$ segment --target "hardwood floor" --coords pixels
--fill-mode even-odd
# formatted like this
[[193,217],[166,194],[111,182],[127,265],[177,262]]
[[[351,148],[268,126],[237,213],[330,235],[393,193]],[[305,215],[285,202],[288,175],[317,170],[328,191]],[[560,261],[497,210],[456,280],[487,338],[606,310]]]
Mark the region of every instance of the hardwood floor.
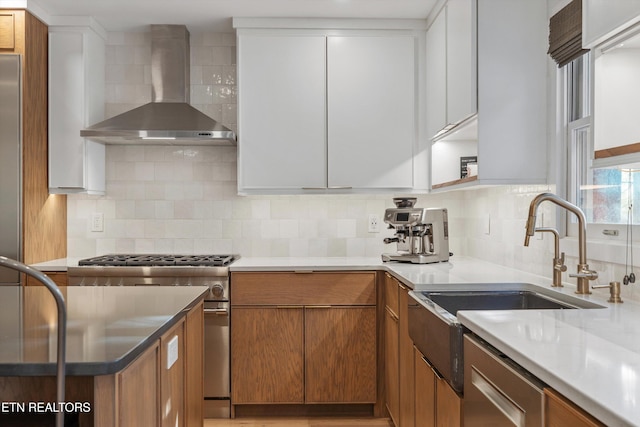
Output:
[[277,427],[281,426],[288,427],[393,427],[392,422],[386,418],[312,418],[261,418],[257,419],[253,418],[221,419],[204,419],[204,427],[232,427],[236,426],[249,427]]

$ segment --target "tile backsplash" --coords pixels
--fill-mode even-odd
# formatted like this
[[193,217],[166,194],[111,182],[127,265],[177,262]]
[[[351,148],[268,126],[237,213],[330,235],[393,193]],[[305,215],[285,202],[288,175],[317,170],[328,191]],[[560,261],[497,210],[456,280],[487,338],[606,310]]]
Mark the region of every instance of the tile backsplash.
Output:
[[[68,195],[68,257],[81,258],[113,252],[235,253],[245,256],[365,256],[378,257],[382,252],[395,250],[395,245],[384,245],[383,238],[394,234],[383,227],[381,233],[368,233],[367,226],[369,213],[382,215],[386,207],[393,207],[392,194],[269,196],[237,196],[236,147],[156,146],[107,146],[107,196]],[[543,240],[533,239],[530,247],[523,247],[524,227],[530,201],[539,192],[556,190],[551,186],[502,186],[492,188],[419,195],[417,206],[448,208],[450,223],[450,249],[455,255],[467,255],[549,277],[553,255],[553,239],[546,235]],[[191,104],[230,128],[237,130],[237,94],[235,56],[235,35],[231,33],[191,34]],[[150,66],[150,37],[148,33],[109,33],[107,52],[106,112],[109,117],[151,101]],[[620,264],[591,263],[600,273],[599,284],[621,279],[625,272]],[[93,212],[104,214],[104,232],[93,232],[89,228]],[[546,218],[554,218],[555,207],[549,204],[541,206]],[[623,288],[623,297],[634,297],[633,287]],[[569,272],[575,271],[575,259],[567,257]]]

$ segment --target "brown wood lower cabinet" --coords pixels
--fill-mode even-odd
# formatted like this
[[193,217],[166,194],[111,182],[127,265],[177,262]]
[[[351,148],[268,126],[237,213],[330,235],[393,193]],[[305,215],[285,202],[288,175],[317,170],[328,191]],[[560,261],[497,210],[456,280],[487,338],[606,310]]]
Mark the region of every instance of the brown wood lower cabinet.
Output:
[[385,339],[385,389],[386,407],[395,426],[400,426],[399,410],[400,404],[399,381],[399,348],[398,325],[398,318],[388,305],[385,308]]
[[400,427],[420,427],[420,425],[415,423],[415,407],[414,403],[415,387],[414,346],[409,334],[408,319],[408,288],[398,282],[399,292],[399,371],[400,384],[399,386],[400,400]]
[[182,320],[163,335],[160,339],[160,364],[159,368],[160,374],[160,392],[161,426],[166,427],[185,426],[185,374],[186,366],[184,330],[185,326],[184,317]]
[[375,404],[377,400],[377,358],[376,289],[374,272],[268,273],[238,273],[231,275],[231,396],[235,411],[238,405],[287,404]]
[[204,384],[204,317],[203,304],[199,304],[195,309],[193,309],[187,314],[185,322],[185,357],[185,425],[190,427],[201,426],[204,415],[203,408]]
[[[118,395],[116,400],[112,400],[108,406],[99,404],[95,407],[97,425],[112,425],[116,426],[135,425],[141,425],[158,426],[160,418],[160,404],[157,393],[159,386],[158,370],[160,355],[160,345],[156,343],[138,358],[128,367],[115,377],[101,377],[97,379],[97,389],[101,392],[114,389]],[[110,401],[112,396],[107,396]]]
[[432,426],[443,427],[462,426],[463,419],[462,404],[462,397],[457,394],[443,378],[439,376],[437,372],[419,350],[414,347],[415,379],[415,426],[428,427]]
[[414,397],[415,393],[414,384],[414,347],[408,331],[408,288],[386,272],[385,283],[385,379],[387,406],[390,415],[396,427],[420,427],[415,421]]
[[304,312],[302,307],[234,307],[231,312],[232,400],[233,404],[246,403],[304,403]]
[[376,401],[376,307],[305,307],[305,398],[307,403],[372,403]]
[[600,422],[560,394],[553,390],[548,388],[543,391],[545,396],[544,427],[564,427],[568,426],[575,427],[603,427],[606,425]]
[[[202,409],[203,400],[202,377],[203,373],[202,356],[202,330],[203,308],[202,301],[133,362],[121,371],[113,375],[94,376],[94,426],[125,427],[129,426],[178,427],[194,427],[203,425]],[[167,362],[170,355],[169,342],[177,346],[177,359],[170,367]]]
[[435,374],[428,363],[419,350],[414,347],[415,379],[415,393],[414,397],[415,411],[415,422],[416,426],[425,427],[435,426],[436,418],[435,406],[436,390],[436,378]]

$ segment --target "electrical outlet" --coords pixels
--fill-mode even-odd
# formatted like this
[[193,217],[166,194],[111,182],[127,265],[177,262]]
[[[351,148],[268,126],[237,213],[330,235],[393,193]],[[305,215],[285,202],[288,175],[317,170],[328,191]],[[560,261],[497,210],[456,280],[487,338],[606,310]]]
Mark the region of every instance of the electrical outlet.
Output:
[[91,231],[94,232],[103,232],[104,230],[104,217],[103,213],[93,213],[91,217]]
[[380,219],[379,215],[375,214],[369,214],[368,219],[368,232],[371,233],[376,233],[380,232]]
[[178,359],[179,356],[178,337],[176,334],[167,344],[167,364],[166,369],[169,370]]

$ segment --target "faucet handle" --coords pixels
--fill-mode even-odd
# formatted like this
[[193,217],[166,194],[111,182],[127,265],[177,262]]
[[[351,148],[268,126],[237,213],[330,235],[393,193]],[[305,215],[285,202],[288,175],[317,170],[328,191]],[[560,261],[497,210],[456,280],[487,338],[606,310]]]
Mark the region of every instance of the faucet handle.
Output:
[[566,253],[562,252],[559,258],[554,259],[555,262],[554,269],[563,272],[567,271],[567,267],[564,262],[565,262],[565,254]]
[[580,278],[584,278],[590,280],[594,280],[598,278],[598,274],[597,271],[588,269],[588,265],[579,270],[579,272],[575,274],[569,274],[569,277]]

